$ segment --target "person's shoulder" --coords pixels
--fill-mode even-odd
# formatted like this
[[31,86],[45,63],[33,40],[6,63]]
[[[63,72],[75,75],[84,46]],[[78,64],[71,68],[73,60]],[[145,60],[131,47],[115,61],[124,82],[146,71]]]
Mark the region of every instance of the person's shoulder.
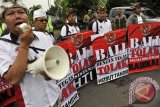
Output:
[[141,15],[140,13],[141,17],[146,18],[146,16],[145,15],[141,13]]
[[10,32],[9,34],[5,34],[5,35],[0,37],[1,38],[10,39]]
[[4,45],[3,46],[6,44],[7,44],[9,43],[2,39],[11,40],[10,34],[6,34],[6,35],[0,37],[0,46]]
[[43,41],[53,39],[53,35],[52,35],[47,32],[33,31],[34,35],[39,39],[37,40]]
[[106,22],[111,22],[111,20],[107,19],[106,18]]
[[94,24],[100,23],[97,19],[96,21],[94,21],[92,25],[96,25]]
[[122,15],[123,18],[126,18],[126,15]]
[[44,35],[42,32],[38,31],[33,31],[33,32],[36,36],[40,36]]
[[133,14],[128,17],[130,18],[134,18],[138,16],[135,14]]
[[136,16],[134,15],[130,15],[128,18],[128,20],[130,20],[134,18]]
[[45,32],[47,33],[39,31],[38,31],[33,31],[34,35],[39,38],[45,38],[51,35],[48,34],[50,33]]
[[117,17],[119,16],[115,16],[115,19],[119,18]]
[[65,29],[67,28],[65,27],[70,25],[66,24],[64,25],[63,25],[61,29]]

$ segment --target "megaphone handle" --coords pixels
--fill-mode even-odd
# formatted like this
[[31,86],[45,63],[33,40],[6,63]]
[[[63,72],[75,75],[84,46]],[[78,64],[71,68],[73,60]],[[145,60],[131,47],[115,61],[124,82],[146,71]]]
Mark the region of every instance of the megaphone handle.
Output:
[[30,64],[28,64],[27,68],[27,72],[29,72],[35,75],[36,74],[40,72],[42,70],[43,66],[38,66],[43,64],[40,63],[43,63],[43,58],[41,58],[36,61]]

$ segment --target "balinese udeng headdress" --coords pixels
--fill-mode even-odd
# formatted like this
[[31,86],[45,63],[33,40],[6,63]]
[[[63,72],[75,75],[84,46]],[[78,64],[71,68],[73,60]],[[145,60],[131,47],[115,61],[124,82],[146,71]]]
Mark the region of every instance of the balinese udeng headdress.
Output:
[[107,12],[107,10],[105,6],[101,6],[98,8],[98,12],[104,11]]
[[23,3],[22,1],[18,0],[13,0],[9,2],[5,2],[1,4],[0,5],[0,14],[2,17],[3,19],[4,17],[4,15],[7,10],[13,8],[23,8],[26,12],[27,14],[28,12],[28,11],[26,7]]

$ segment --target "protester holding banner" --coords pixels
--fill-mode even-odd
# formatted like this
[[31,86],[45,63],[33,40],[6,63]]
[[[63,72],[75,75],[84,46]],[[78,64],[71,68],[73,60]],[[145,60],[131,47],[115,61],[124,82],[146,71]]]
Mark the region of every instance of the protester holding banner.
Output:
[[132,6],[133,12],[134,14],[129,17],[127,21],[127,25],[126,23],[127,27],[129,24],[140,24],[146,22],[146,17],[141,13],[142,9],[141,11],[141,7],[140,3],[136,3]]
[[98,20],[93,23],[92,28],[93,32],[95,32],[97,34],[106,33],[113,30],[112,29],[111,21],[106,18],[107,14],[107,11],[105,7],[101,6],[98,10]]
[[44,33],[35,31],[33,32],[30,26],[28,25],[27,24],[27,29],[21,29],[20,26],[23,22],[28,24],[27,10],[24,5],[19,3],[20,2],[7,2],[2,4],[1,5],[0,12],[5,23],[10,32],[9,34],[5,35],[1,38],[0,39],[0,75],[9,83],[14,86],[15,86],[19,85],[21,90],[20,89],[19,93],[23,92],[22,93],[23,100],[19,106],[20,107],[43,107],[56,106],[57,99],[59,98],[59,89],[57,85],[55,80],[51,80],[44,72],[37,74],[34,78],[31,73],[27,72],[26,71],[28,64],[33,62],[44,54],[45,49],[53,45],[53,40],[50,36],[46,36]]
[[61,36],[64,36],[62,37],[66,36],[78,33],[79,31],[80,33],[80,30],[77,23],[76,18],[77,20],[76,11],[75,9],[69,9],[69,11],[67,13],[67,20],[68,22],[62,27],[61,32]]

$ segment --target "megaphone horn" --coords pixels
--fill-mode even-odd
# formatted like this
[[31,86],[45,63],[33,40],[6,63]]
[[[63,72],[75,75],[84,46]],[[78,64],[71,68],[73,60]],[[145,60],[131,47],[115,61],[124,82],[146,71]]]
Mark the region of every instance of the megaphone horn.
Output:
[[67,54],[65,50],[59,46],[55,46],[57,45],[53,46],[49,48],[45,51],[44,56],[31,64],[28,64],[27,71],[33,74],[34,75],[42,71],[43,71],[51,78],[57,80],[59,80],[63,78],[67,75],[69,68],[69,59]]

